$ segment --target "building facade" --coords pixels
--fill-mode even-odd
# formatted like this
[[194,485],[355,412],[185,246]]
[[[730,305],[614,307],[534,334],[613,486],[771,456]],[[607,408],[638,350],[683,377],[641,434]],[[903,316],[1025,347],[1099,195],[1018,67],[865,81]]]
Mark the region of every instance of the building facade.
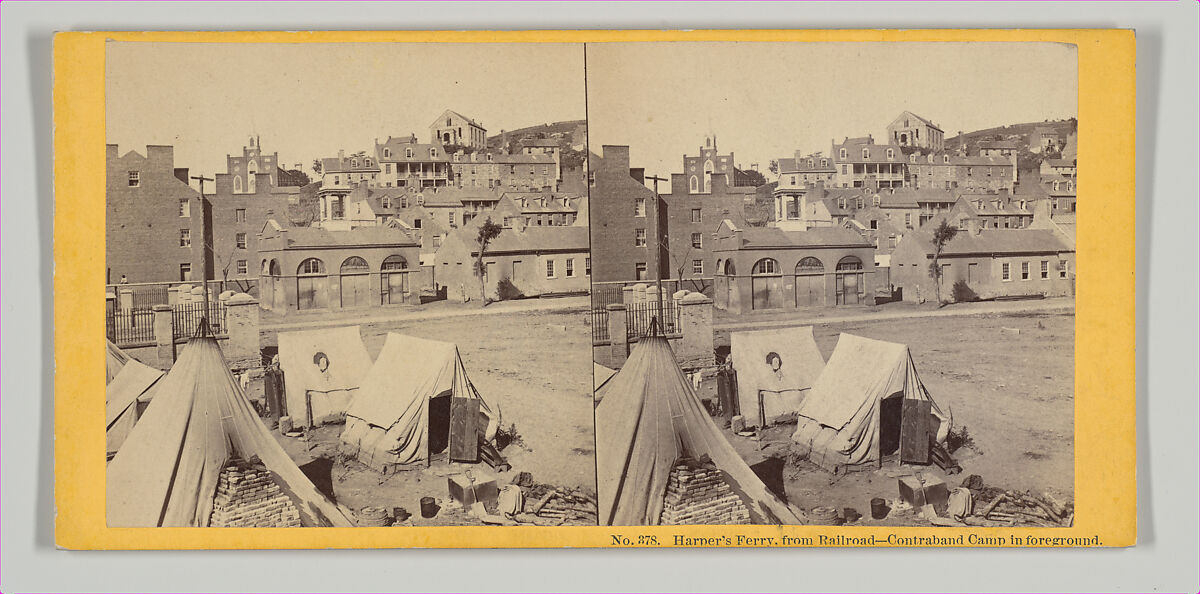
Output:
[[836,169],[834,181],[837,186],[844,188],[864,188],[875,189],[899,187],[905,185],[906,175],[906,159],[899,144],[878,145],[871,136],[861,138],[845,138],[842,144],[833,143],[831,151]]
[[[526,297],[556,294],[586,294],[590,287],[591,263],[588,230],[582,227],[518,227],[504,229],[490,244],[483,257],[485,269],[483,281],[489,299],[499,299],[498,285],[506,280],[517,290]],[[438,286],[445,288],[447,299],[454,301],[480,300],[480,280],[475,273],[475,264],[479,246],[474,229],[463,229],[451,234],[435,256],[434,279]]]
[[719,154],[715,135],[705,139],[705,145],[700,147],[697,156],[683,156],[683,162],[686,188],[689,193],[705,193],[711,191],[712,177],[717,176],[723,176],[728,187],[736,184],[736,169],[733,152],[726,155]]
[[415,134],[408,137],[388,137],[384,143],[375,143],[374,155],[377,165],[382,168],[378,173],[378,186],[386,188],[392,187],[403,188],[435,188],[450,185],[450,159],[441,143],[421,144],[417,143]]
[[189,186],[187,168],[175,168],[173,146],[151,145],[146,147],[145,156],[133,150],[121,155],[117,145],[109,144],[106,148],[106,200],[105,235],[106,280],[107,284],[199,280],[202,276],[201,228],[204,211],[198,192]]
[[457,112],[451,110],[447,110],[430,125],[431,144],[469,147],[476,149],[484,149],[487,145],[486,129],[479,123]]
[[978,191],[995,191],[1005,190],[1012,191],[1017,181],[1016,156],[965,156],[944,152],[940,153],[912,153],[908,159],[908,185],[918,189]]
[[[280,162],[277,152],[269,153],[262,153],[260,138],[256,135],[249,138],[248,146],[243,147],[243,152],[241,156],[227,155],[227,172],[231,177],[231,188],[234,193],[256,193],[259,173],[268,175],[270,186],[279,186],[279,178]],[[288,175],[289,180],[294,176]]]
[[714,306],[735,314],[753,312],[874,303],[874,246],[857,233],[840,227],[833,227],[800,231],[786,231],[776,228],[742,228],[726,220],[717,229],[713,253],[716,275],[714,279]]
[[888,139],[890,144],[907,147],[916,147],[936,151],[944,150],[944,132],[935,123],[909,111],[904,111],[887,126]]
[[[629,147],[622,145],[604,145],[601,155],[589,158],[590,176],[593,181],[589,194],[591,241],[593,256],[593,282],[620,282],[634,280],[649,280],[655,278],[653,266],[657,255],[651,250],[658,247],[657,258],[663,278],[670,278],[670,259],[667,249],[667,234],[666,217],[659,217],[658,232],[654,231],[656,195],[644,185],[644,173],[642,169],[631,169]],[[666,208],[662,200],[657,200],[660,209],[665,212]]]
[[[711,279],[715,273],[713,257],[714,235],[722,222],[728,220],[739,226],[745,226],[745,205],[748,199],[753,201],[756,189],[746,186],[728,186],[724,175],[713,176],[707,192],[693,194],[687,186],[688,174],[671,174],[672,193],[662,195],[670,266],[670,278],[689,280]],[[695,283],[689,286],[699,288],[704,285]]]

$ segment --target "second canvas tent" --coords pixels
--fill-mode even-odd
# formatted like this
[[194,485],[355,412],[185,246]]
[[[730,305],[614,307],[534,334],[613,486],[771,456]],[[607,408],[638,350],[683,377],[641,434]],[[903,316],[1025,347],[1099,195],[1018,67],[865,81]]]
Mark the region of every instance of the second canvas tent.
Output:
[[841,467],[873,462],[880,464],[882,457],[899,451],[901,462],[928,463],[930,438],[943,443],[950,429],[950,420],[932,399],[919,377],[907,346],[843,333],[824,370],[800,408],[797,426],[793,439],[812,462],[833,472]]
[[390,333],[374,365],[364,379],[358,394],[346,412],[346,425],[341,437],[346,452],[365,464],[379,470],[390,470],[418,464],[428,465],[432,454],[448,451],[449,460],[473,462],[479,459],[479,440],[490,442],[494,439],[500,420],[499,410],[479,393],[469,378],[456,344]]
[[[595,407],[600,523],[606,525],[644,525],[702,523],[802,524],[801,515],[773,495],[720,432],[681,370],[665,337],[652,336],[641,339],[622,368],[600,390],[601,402]],[[702,511],[711,507],[749,511],[748,518],[712,518]],[[685,482],[693,484],[705,483],[703,500],[692,499],[692,494],[679,492]],[[723,501],[708,507],[712,495],[727,491],[737,497],[722,496]]]

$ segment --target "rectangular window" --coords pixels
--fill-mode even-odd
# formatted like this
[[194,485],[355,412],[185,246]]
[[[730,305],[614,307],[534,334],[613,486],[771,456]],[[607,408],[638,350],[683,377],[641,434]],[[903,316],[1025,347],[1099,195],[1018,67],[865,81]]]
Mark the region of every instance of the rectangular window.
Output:
[[869,224],[869,228],[872,230],[877,230],[878,228],[878,222],[876,219],[872,219]]
[[1060,278],[1065,279],[1068,275],[1069,263],[1064,260],[1060,260],[1058,267]]
[[905,226],[907,227],[911,227],[911,213],[905,213]]
[[646,217],[646,202],[644,198],[636,198],[635,201],[634,217]]
[[238,260],[236,264],[236,273],[239,275],[246,275],[248,272],[248,264],[247,260]]
[[567,258],[565,262],[565,277],[569,278],[574,277],[574,258]]
[[554,260],[546,260],[546,278],[555,278],[555,271]]
[[640,228],[635,230],[635,247],[646,247],[646,229]]
[[693,248],[702,249],[702,233],[691,233],[691,243]]
[[190,218],[190,200],[186,199],[180,199],[179,202],[179,216],[185,218]]
[[704,260],[697,259],[692,261],[692,270],[693,274],[701,275],[704,274]]
[[1001,263],[1002,281],[1011,281],[1010,264],[1007,262]]
[[235,209],[235,222],[240,223],[245,223],[247,219],[246,214],[246,209]]
[[1040,263],[1040,275],[1041,279],[1049,279],[1049,264],[1048,260],[1042,260]]
[[1029,275],[1029,262],[1021,262],[1021,280],[1029,280],[1030,276]]
[[591,257],[585,259],[585,275],[591,277],[591,268],[592,264],[591,261]]
[[691,223],[701,223],[702,220],[701,215],[701,209],[691,209]]
[[235,234],[235,240],[237,249],[247,249],[247,234],[243,232]]
[[385,163],[384,173],[386,174],[390,174],[391,172],[391,164],[389,163]]
[[180,271],[180,281],[188,281],[192,280],[191,263],[181,263],[179,267]]
[[635,280],[647,280],[648,277],[647,272],[647,263],[635,263]]
[[139,171],[128,171],[128,187],[138,187],[140,184],[140,175]]
[[191,247],[190,229],[181,229],[179,236],[179,247]]

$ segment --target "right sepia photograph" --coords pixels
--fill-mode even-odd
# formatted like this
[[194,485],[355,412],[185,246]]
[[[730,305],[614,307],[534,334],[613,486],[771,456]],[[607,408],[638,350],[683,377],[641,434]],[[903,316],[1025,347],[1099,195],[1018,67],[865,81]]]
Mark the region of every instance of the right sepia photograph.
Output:
[[586,44],[592,341],[599,524],[616,526],[724,524],[1071,527],[1075,504],[1075,319],[1078,62],[1076,45],[1056,43],[820,43],[666,42]]

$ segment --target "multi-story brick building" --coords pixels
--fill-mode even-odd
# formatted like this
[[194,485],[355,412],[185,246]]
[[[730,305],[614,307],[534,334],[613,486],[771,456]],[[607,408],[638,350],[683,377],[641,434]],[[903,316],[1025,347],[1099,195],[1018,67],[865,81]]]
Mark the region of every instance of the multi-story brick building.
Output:
[[431,144],[460,146],[478,149],[487,148],[487,131],[481,124],[457,112],[451,110],[447,110],[430,125]]
[[740,226],[745,226],[745,207],[747,200],[753,201],[756,188],[745,186],[731,186],[726,184],[726,175],[713,175],[707,192],[697,193],[683,190],[687,187],[687,174],[677,173],[671,175],[672,192],[662,196],[665,210],[667,241],[671,268],[669,278],[691,280],[712,278],[715,273],[712,252],[715,232],[722,222],[728,220]]
[[246,185],[255,188],[254,193],[236,192],[236,173],[215,174],[213,193],[205,196],[210,205],[205,244],[212,246],[208,262],[212,271],[208,275],[210,279],[247,282],[260,275],[266,262],[259,257],[258,236],[267,220],[274,218],[285,220],[290,199],[300,191],[295,187],[278,187],[270,183],[270,175],[265,172],[255,173],[256,179]]
[[944,149],[944,132],[934,122],[905,110],[887,126],[888,139],[890,144],[907,147],[916,147],[936,152]]
[[554,160],[555,166],[555,179],[561,182],[562,178],[561,165],[561,149],[559,140],[550,138],[542,139],[527,139],[520,142],[521,153],[528,155],[543,154],[548,155]]
[[260,138],[256,135],[249,138],[248,146],[243,147],[243,153],[239,156],[227,155],[227,171],[231,177],[231,189],[233,193],[255,193],[257,189],[257,174],[262,173],[269,175],[270,186],[280,185],[279,166],[280,162],[277,152],[269,153],[262,152]]
[[1017,181],[1016,155],[1004,156],[963,156],[946,152],[936,153],[926,153],[914,152],[908,156],[907,185],[919,189],[958,190],[971,191],[990,191],[994,192],[1004,189],[1012,191]]
[[497,150],[475,151],[469,154],[461,152],[451,156],[451,185],[461,188],[494,188],[515,187],[527,190],[557,189],[558,164],[553,156],[543,153],[522,153],[510,155]]
[[644,184],[644,169],[630,169],[630,147],[621,145],[604,145],[599,156],[594,155],[589,158],[591,186],[589,194],[591,240],[593,263],[593,282],[615,282],[635,280],[649,280],[655,278],[653,271],[655,253],[651,250],[658,246],[659,271],[664,278],[670,278],[670,259],[667,249],[667,232],[666,217],[660,217],[656,234],[654,216],[656,199],[661,210],[666,210],[665,204]]
[[173,146],[151,145],[146,147],[145,156],[133,150],[120,156],[117,144],[108,144],[106,148],[106,283],[125,283],[200,280],[202,270],[201,231],[204,212],[198,192],[188,185],[188,168],[175,168]]

